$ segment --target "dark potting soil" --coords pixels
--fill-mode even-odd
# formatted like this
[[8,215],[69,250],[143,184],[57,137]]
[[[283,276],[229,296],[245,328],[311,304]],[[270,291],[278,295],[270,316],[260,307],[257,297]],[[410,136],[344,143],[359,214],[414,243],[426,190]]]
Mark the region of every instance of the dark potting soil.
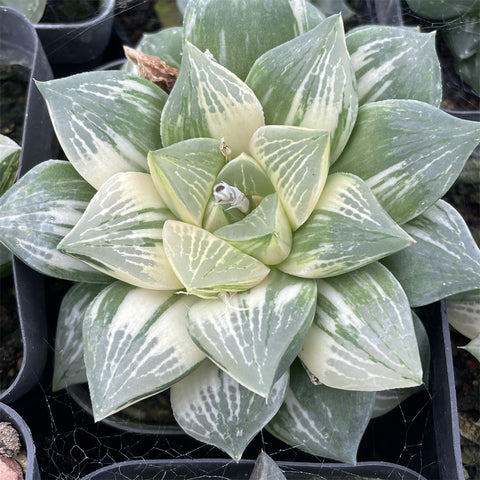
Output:
[[47,0],[46,8],[42,17],[39,23],[76,23],[88,20],[96,16],[100,8],[100,0]]
[[21,144],[22,139],[26,100],[30,74],[30,70],[24,66],[18,65],[0,65],[0,134],[7,136],[19,144]]

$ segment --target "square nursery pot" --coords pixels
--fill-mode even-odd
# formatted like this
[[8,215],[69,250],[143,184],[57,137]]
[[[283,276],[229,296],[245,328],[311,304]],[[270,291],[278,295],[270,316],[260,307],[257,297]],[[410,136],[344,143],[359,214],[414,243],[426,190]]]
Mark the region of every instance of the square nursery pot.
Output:
[[111,36],[114,14],[115,0],[100,0],[98,12],[92,18],[75,23],[37,23],[35,26],[49,60],[51,64],[67,65],[76,64],[85,64],[94,60],[100,57],[108,45]]
[[[56,148],[56,141],[46,106],[33,80],[48,80],[52,78],[52,73],[44,52],[34,27],[26,17],[14,10],[0,7],[0,66],[16,65],[24,68],[28,73],[27,96],[23,126],[22,145],[18,175],[20,177],[36,164],[51,157],[52,153]],[[0,392],[0,402],[10,403],[24,394],[39,382],[47,357],[46,322],[43,286],[45,278],[14,258],[13,263],[13,270],[23,348],[23,360],[18,375],[7,390]]]

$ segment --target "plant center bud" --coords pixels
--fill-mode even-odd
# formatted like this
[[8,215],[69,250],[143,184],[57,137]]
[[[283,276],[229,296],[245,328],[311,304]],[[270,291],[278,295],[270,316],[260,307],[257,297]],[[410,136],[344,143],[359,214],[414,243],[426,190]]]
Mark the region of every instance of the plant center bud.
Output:
[[235,187],[231,186],[224,182],[222,182],[214,186],[213,192],[214,198],[216,203],[222,205],[230,205],[229,209],[235,208],[239,209],[242,213],[247,214],[250,208],[249,201],[245,194]]

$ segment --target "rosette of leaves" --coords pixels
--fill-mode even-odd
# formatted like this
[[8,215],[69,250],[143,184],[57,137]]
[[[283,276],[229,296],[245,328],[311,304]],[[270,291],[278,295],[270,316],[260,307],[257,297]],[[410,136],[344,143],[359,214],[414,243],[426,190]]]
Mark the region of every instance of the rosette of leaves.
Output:
[[478,124],[449,116],[438,108],[441,97],[440,71],[434,50],[434,35],[401,28],[372,26],[345,33],[339,14],[322,20],[301,0],[262,1],[254,0],[202,0],[189,3],[184,14],[183,43],[172,41],[172,58],[181,59],[178,77],[169,95],[151,81],[124,71],[92,72],[37,84],[46,101],[57,135],[69,162],[50,160],[35,167],[1,198],[1,240],[30,266],[44,273],[77,282],[63,300],[58,323],[54,389],[87,380],[96,421],[169,387],[175,420],[191,436],[221,448],[237,460],[252,437],[264,427],[288,443],[316,455],[352,462],[374,407],[377,392],[420,388],[423,382],[421,358],[411,308],[480,287],[480,254],[458,212],[440,199],[454,181],[480,138]]

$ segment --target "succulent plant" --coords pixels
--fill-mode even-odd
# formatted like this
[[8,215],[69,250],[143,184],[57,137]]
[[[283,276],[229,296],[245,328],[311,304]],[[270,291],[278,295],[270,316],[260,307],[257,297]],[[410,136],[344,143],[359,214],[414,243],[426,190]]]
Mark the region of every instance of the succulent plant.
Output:
[[[413,391],[424,383],[421,358],[427,358],[421,324],[411,309],[446,297],[480,288],[480,253],[460,215],[442,199],[480,139],[480,128],[474,123],[449,116],[438,108],[441,98],[440,70],[434,51],[434,35],[396,27],[368,26],[345,33],[339,14],[322,20],[303,0],[254,1],[199,0],[186,5],[182,42],[178,42],[179,28],[159,32],[159,56],[175,58],[181,68],[169,95],[151,81],[127,71],[90,72],[37,84],[47,103],[56,134],[69,161],[49,160],[32,169],[1,198],[1,239],[17,256],[42,273],[76,282],[62,301],[57,332],[54,389],[87,380],[96,421],[170,387],[172,408],[179,426],[197,439],[217,446],[238,460],[249,442],[264,426],[281,439],[313,454],[354,463],[358,445],[374,409],[376,396],[389,392]],[[154,40],[149,36],[149,53],[155,53]]]

